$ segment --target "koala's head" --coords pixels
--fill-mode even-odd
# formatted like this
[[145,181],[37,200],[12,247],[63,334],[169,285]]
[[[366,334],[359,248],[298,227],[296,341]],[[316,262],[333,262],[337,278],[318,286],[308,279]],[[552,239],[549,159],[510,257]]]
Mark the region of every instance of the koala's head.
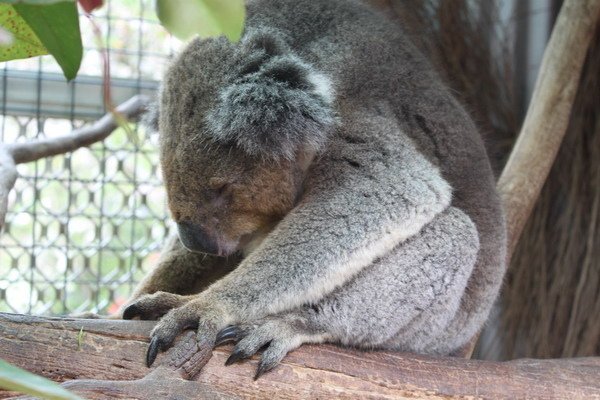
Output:
[[300,192],[305,172],[316,153],[323,149],[335,120],[332,108],[332,94],[328,79],[293,54],[279,33],[269,31],[256,31],[248,34],[238,43],[231,43],[224,39],[195,40],[182,52],[169,69],[163,83],[158,107],[147,120],[154,120],[159,131],[161,163],[171,214],[177,224],[181,242],[190,250],[219,255],[227,255],[243,248],[255,238],[265,233],[294,207]]

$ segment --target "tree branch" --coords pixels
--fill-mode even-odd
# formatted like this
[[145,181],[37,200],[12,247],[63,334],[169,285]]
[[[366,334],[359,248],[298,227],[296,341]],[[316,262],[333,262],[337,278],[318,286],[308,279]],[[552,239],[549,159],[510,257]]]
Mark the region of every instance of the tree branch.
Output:
[[[275,370],[264,375],[257,381],[252,380],[258,361],[258,357],[227,367],[223,364],[231,352],[231,346],[217,347],[195,381],[181,379],[186,374],[172,366],[174,359],[178,359],[182,346],[175,346],[157,358],[157,367],[149,370],[143,363],[149,335],[155,321],[87,320],[0,314],[0,355],[9,362],[59,382],[67,381],[64,386],[89,399],[121,398],[148,399],[171,398],[211,398],[298,399],[302,398],[343,399],[439,398],[456,397],[493,398],[592,398],[600,393],[600,358],[585,358],[557,360],[515,360],[507,362],[494,362],[377,351],[368,352],[327,345],[306,345],[290,353]],[[195,332],[189,331],[178,339],[195,343]],[[10,395],[0,391],[0,398]]]
[[[81,147],[88,146],[104,139],[110,135],[118,126],[115,116],[110,113],[104,116],[92,125],[74,131],[70,134],[53,138],[43,139],[22,143],[0,143],[0,232],[3,227],[7,210],[8,194],[13,187],[18,176],[16,168],[17,164],[34,161],[44,158],[73,151]],[[117,107],[115,111],[128,119],[138,117],[148,104],[148,97],[138,94]]]
[[509,159],[498,182],[498,189],[501,195],[506,212],[509,242],[507,256],[509,260],[549,173],[567,128],[582,69],[589,46],[600,12],[600,0],[565,0],[545,52],[528,111],[522,128]]
[[[506,262],[509,263],[523,229],[533,209],[556,157],[567,129],[581,73],[589,46],[600,12],[600,0],[566,0],[562,7],[544,54],[534,90],[522,129],[497,184],[506,213],[508,245]],[[478,339],[478,334],[457,353],[470,359]]]

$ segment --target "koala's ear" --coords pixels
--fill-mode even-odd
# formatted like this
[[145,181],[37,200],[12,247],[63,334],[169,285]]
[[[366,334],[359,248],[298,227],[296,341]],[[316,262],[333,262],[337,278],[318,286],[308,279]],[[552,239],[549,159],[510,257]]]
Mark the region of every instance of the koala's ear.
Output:
[[140,119],[140,124],[142,125],[151,132],[159,132],[159,118],[158,101],[154,100],[148,104],[145,111],[142,115]]
[[217,142],[234,144],[250,155],[272,159],[293,158],[301,149],[321,150],[327,141],[329,132],[337,124],[332,105],[333,96],[331,84],[328,78],[293,54],[282,39],[269,32],[262,31],[253,35],[242,42],[243,51],[238,74],[231,83],[220,91],[219,100],[207,118],[212,137]]

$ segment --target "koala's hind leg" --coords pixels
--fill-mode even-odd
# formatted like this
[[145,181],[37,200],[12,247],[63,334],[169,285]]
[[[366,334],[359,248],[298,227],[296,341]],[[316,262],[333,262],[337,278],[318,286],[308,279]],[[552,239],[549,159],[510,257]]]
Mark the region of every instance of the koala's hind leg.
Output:
[[[211,284],[233,270],[240,263],[241,257],[236,255],[226,258],[191,252],[182,246],[176,235],[169,239],[158,263],[139,284],[123,309],[118,313],[119,317],[128,307],[130,311],[124,317],[130,317],[138,316],[144,319],[156,319],[171,309],[182,305],[190,299],[187,295],[197,294]],[[130,307],[137,303],[137,307]]]
[[290,351],[304,343],[333,342],[365,348],[378,348],[404,350],[426,353],[438,353],[444,346],[435,342],[456,312],[476,260],[479,247],[477,229],[468,216],[458,209],[450,207],[422,229],[420,233],[400,244],[394,251],[363,270],[352,280],[332,293],[317,304],[224,329],[217,337],[217,344],[229,340],[238,341],[230,359],[229,363],[252,355],[267,343],[259,367],[259,374],[273,367]]
[[436,339],[443,335],[445,329],[459,308],[461,299],[476,261],[479,248],[479,241],[476,227],[469,217],[459,209],[451,207],[440,214],[419,233],[401,244],[390,254],[380,259],[350,282],[319,303],[314,312],[315,323],[321,324],[333,339],[344,344],[361,347],[393,349],[433,354],[447,352],[443,343],[437,343]]

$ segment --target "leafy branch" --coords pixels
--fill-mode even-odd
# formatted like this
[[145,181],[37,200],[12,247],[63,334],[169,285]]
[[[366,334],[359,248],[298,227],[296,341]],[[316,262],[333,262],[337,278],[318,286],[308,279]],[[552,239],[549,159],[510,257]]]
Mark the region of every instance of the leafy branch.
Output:
[[[102,6],[104,0],[27,0],[0,0],[0,62],[48,54],[52,55],[60,66],[67,80],[75,78],[81,64],[83,51],[77,7],[77,2],[88,16],[95,9]],[[158,17],[165,28],[179,38],[184,40],[196,35],[203,37],[223,35],[233,41],[239,40],[243,30],[245,15],[244,0],[157,0],[156,5]]]
[[51,54],[60,66],[66,78],[70,80],[76,76],[81,63],[83,52],[77,7],[75,1],[61,1],[25,0],[18,2],[14,0],[0,0],[0,25],[12,38],[7,46],[0,46],[0,61],[4,61],[46,54]]

